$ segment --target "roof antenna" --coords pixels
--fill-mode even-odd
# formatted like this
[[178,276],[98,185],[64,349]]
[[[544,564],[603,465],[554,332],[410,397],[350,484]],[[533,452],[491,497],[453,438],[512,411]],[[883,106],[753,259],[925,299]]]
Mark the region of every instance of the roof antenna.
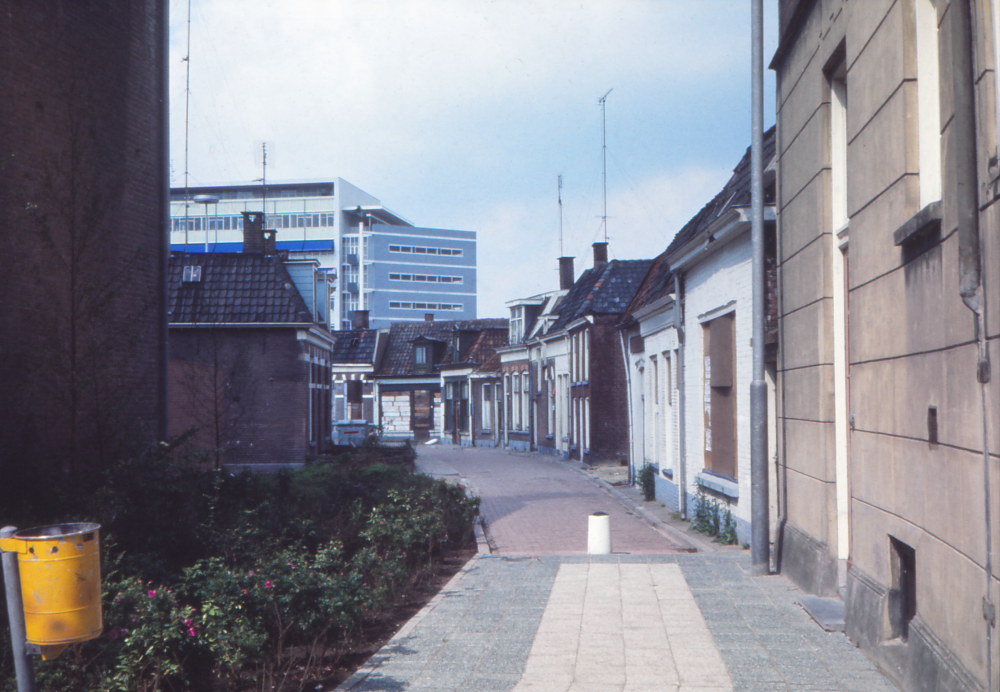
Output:
[[[183,60],[186,64],[185,110],[185,133],[184,156],[184,173],[185,231],[185,253],[188,249],[189,210],[190,202],[188,197],[189,175],[189,112],[190,90],[190,46],[191,24],[191,0],[188,0],[187,35],[187,53]],[[207,228],[206,230],[206,243],[207,241]]]
[[604,242],[608,243],[607,226],[607,206],[606,173],[606,120],[605,115],[606,99],[613,89],[612,87],[598,100],[602,110],[602,150],[603,172],[603,210],[602,223],[604,230]]
[[561,196],[562,184],[562,174],[557,175],[558,189],[559,223],[560,258],[563,256],[563,212]]

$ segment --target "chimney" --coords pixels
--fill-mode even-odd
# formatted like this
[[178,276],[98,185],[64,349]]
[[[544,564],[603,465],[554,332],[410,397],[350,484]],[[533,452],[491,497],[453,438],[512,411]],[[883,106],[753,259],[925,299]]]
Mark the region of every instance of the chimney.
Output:
[[560,290],[567,290],[572,287],[574,280],[574,257],[559,257],[559,268]]
[[352,329],[369,329],[369,310],[354,310],[352,313]]
[[425,313],[424,316],[424,321],[427,322],[433,322],[434,320],[434,314],[432,313]]
[[593,242],[594,269],[608,263],[607,252],[607,242]]
[[263,212],[242,212],[243,220],[243,253],[256,254],[263,254],[265,250],[265,246],[263,226]]

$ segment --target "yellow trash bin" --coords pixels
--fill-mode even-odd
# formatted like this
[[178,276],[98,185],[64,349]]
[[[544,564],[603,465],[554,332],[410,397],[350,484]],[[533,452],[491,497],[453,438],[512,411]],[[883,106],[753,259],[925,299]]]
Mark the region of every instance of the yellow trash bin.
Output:
[[102,617],[99,536],[100,525],[95,523],[70,523],[20,530],[10,538],[0,540],[0,549],[17,553],[23,603],[27,641],[42,648],[43,658],[55,658],[68,644],[91,640],[101,635],[103,627]]

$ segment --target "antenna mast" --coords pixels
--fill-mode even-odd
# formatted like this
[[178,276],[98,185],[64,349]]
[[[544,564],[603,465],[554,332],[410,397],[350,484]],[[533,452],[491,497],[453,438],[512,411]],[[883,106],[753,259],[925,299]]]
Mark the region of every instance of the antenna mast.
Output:
[[267,161],[266,142],[262,142],[262,190],[263,206],[262,229],[267,229],[266,214],[266,165]]
[[[188,0],[187,35],[187,53],[184,59],[186,67],[185,110],[185,142],[184,149],[185,153],[184,164],[184,174],[185,230],[185,253],[187,250],[189,222],[189,206],[190,204],[188,186],[189,188],[189,159],[188,155],[189,147],[189,111],[190,89],[190,46],[191,24],[191,0]],[[206,229],[206,241],[207,239],[207,227]]]
[[563,213],[561,196],[562,184],[562,176],[560,173],[557,178],[558,184],[558,195],[559,217],[559,231],[560,253],[560,257],[564,256],[563,245]]
[[605,115],[606,99],[613,89],[612,87],[598,100],[602,110],[602,152],[603,174],[603,211],[602,222],[604,230],[604,242],[608,243],[607,226],[607,201],[606,178],[606,120]]

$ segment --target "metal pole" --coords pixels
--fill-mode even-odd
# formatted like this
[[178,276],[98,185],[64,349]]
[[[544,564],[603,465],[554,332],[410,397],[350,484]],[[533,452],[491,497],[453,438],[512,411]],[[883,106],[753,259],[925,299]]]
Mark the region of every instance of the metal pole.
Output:
[[[18,692],[35,692],[35,680],[32,662],[27,653],[26,633],[17,554],[12,552],[2,552],[3,572],[13,656],[17,681]],[[0,529],[0,538],[9,538],[17,531],[16,527],[8,526]]]
[[750,389],[751,409],[751,548],[752,574],[757,576],[768,574],[770,570],[769,549],[769,497],[767,459],[767,391],[764,379],[764,260],[763,213],[763,0],[752,0],[752,141],[751,152],[752,242],[753,249],[752,270],[753,297],[752,306],[753,332],[753,378]]

